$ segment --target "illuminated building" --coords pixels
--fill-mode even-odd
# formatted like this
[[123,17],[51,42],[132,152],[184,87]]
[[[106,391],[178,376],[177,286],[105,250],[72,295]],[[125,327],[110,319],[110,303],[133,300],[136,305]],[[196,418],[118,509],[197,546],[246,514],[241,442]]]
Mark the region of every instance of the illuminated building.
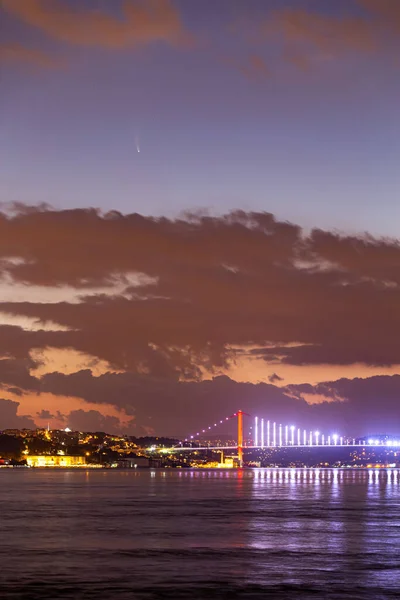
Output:
[[75,467],[84,466],[86,463],[86,458],[83,456],[74,456],[52,455],[32,455],[26,457],[27,464],[31,467]]

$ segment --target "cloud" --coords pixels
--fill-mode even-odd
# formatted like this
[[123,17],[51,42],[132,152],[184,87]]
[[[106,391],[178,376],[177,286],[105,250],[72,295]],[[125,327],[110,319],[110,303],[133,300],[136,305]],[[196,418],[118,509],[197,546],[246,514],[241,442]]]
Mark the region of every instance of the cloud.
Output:
[[375,49],[375,38],[369,22],[362,17],[345,15],[339,17],[311,12],[300,9],[285,9],[280,11],[274,11],[271,18],[263,26],[265,34],[272,34],[279,32],[283,39],[284,44],[307,44],[316,48],[323,53],[336,52],[346,49],[350,49],[362,51],[370,51]]
[[245,404],[247,410],[253,414],[263,410],[278,420],[290,415],[296,416],[298,421],[306,421],[310,412],[308,404],[303,400],[286,393],[280,388],[267,384],[238,383],[224,376],[201,382],[182,382],[138,375],[130,373],[118,374],[106,374],[95,377],[88,370],[69,375],[54,373],[46,375],[41,379],[41,389],[62,396],[79,396],[92,403],[98,404],[100,413],[102,405],[112,403],[125,414],[132,417],[129,427],[138,434],[143,434],[146,430],[173,436],[178,435],[186,436],[202,424],[207,427],[217,417],[221,419],[232,414],[234,410]]
[[[396,240],[376,239],[366,235],[348,237],[316,229],[306,235],[296,225],[278,221],[270,214],[237,212],[221,217],[188,215],[176,220],[129,215],[103,214],[96,210],[42,211],[0,216],[0,267],[17,289],[22,284],[27,291],[41,285],[41,300],[22,301],[20,297],[0,304],[4,325],[0,325],[0,355],[28,359],[32,349],[67,348],[105,361],[113,368],[169,379],[201,378],[205,372],[217,374],[243,352],[250,358],[262,358],[278,370],[280,364],[304,365],[341,364],[393,365],[398,363],[400,344],[396,332],[400,325],[400,277],[397,266],[400,260],[400,245]],[[36,331],[17,326],[21,317],[31,322],[59,324],[57,332],[50,327]],[[139,283],[130,279],[132,273],[142,274]],[[115,286],[116,273],[124,284]],[[56,302],[52,295],[55,288],[60,292]],[[70,290],[80,294],[78,303]],[[251,345],[258,350],[242,350]],[[109,285],[112,293],[103,293]]]
[[[190,381],[175,381],[129,373],[107,373],[95,377],[90,369],[66,375],[62,373],[50,373],[38,378],[29,379],[14,371],[14,378],[18,383],[40,395],[52,395],[52,409],[39,411],[36,418],[46,423],[53,420],[78,430],[99,430],[121,434],[128,433],[138,435],[152,433],[186,437],[208,427],[219,419],[225,421],[221,433],[235,435],[235,420],[223,420],[240,407],[253,415],[258,415],[275,422],[292,423],[301,428],[313,429],[329,425],[327,434],[337,431],[345,435],[367,435],[373,433],[398,433],[400,422],[398,414],[398,399],[400,392],[400,376],[380,376],[361,379],[345,379],[323,382],[317,385],[303,384],[276,387],[270,383],[238,383],[224,375],[200,382]],[[18,417],[17,412],[19,402],[0,401],[0,427],[35,427],[31,417]],[[68,398],[81,398],[92,407],[97,405],[99,408],[68,410]],[[117,409],[117,415],[104,414],[104,410],[111,405]],[[0,374],[0,380],[7,371],[3,368]]]
[[137,433],[137,431],[132,420],[128,425],[123,424],[116,416],[104,416],[101,412],[94,410],[85,411],[81,409],[72,411],[65,418],[65,420],[68,424],[69,428],[75,431],[99,431],[108,433],[121,435],[126,434],[132,434]]
[[397,42],[400,32],[400,12],[398,0],[355,0],[354,4],[348,3],[344,10],[339,6],[334,13],[302,8],[286,8],[271,11],[268,17],[257,26],[264,40],[273,41],[281,47],[283,59],[305,72],[312,66],[340,56],[352,54],[370,54],[379,51],[393,52],[393,42]]
[[[325,427],[326,435],[336,431],[346,435],[367,435],[371,433],[389,433],[398,434],[400,423],[398,412],[398,400],[400,392],[400,376],[382,376],[363,379],[342,379],[316,385],[304,384],[281,387],[265,383],[238,383],[227,377],[223,376],[200,382],[169,381],[130,373],[118,374],[106,374],[96,377],[88,370],[68,375],[54,373],[41,377],[40,389],[54,394],[54,406],[57,395],[63,403],[63,422],[73,429],[82,430],[104,430],[113,433],[127,433],[142,435],[146,432],[186,437],[197,433],[222,419],[224,423],[219,433],[235,435],[236,425],[235,419],[225,421],[238,407],[251,414],[281,423],[293,423],[298,427],[312,429]],[[99,409],[67,411],[66,397],[80,397],[92,405],[97,405]],[[103,415],[103,406],[112,403],[118,410],[120,415]],[[41,419],[50,420],[48,412],[39,415]],[[59,421],[61,415],[52,411],[51,415]]]
[[97,10],[72,10],[68,3],[63,0],[25,0],[21,1],[9,0],[3,0],[1,7],[27,24],[40,30],[48,36],[59,41],[81,46],[110,48],[117,49],[155,42],[163,42],[175,45],[186,43],[190,40],[189,34],[185,31],[179,15],[170,0],[125,0],[122,5],[122,18]]
[[35,377],[30,375],[30,369],[34,367],[35,363],[29,358],[22,359],[14,357],[2,359],[0,361],[0,388],[7,389],[16,387],[23,390],[39,390],[39,382]]
[[278,382],[283,381],[283,378],[279,376],[275,373],[274,373],[268,377],[269,382],[274,384],[274,383]]
[[38,419],[49,420],[55,419],[60,417],[60,413],[57,415],[52,414],[49,410],[42,409],[40,412],[37,412],[37,417]]
[[357,0],[357,3],[364,9],[377,18],[377,26],[383,27],[386,31],[387,28],[395,34],[400,34],[400,6],[398,0]]
[[313,395],[326,397],[329,402],[315,405],[314,410],[317,420],[324,423],[328,417],[334,426],[349,434],[360,435],[387,433],[398,435],[400,428],[400,419],[398,411],[398,400],[400,393],[400,375],[379,376],[363,379],[358,378],[352,379],[343,379],[333,382],[325,382],[313,387],[307,384],[289,387],[291,391],[297,393],[299,398],[304,399],[304,395]]
[[43,68],[52,68],[61,66],[64,63],[59,59],[50,56],[42,51],[33,49],[27,48],[18,43],[0,44],[0,63],[9,64],[19,63],[28,64],[32,66],[37,66]]
[[21,429],[34,429],[36,426],[34,422],[30,416],[21,416],[17,415],[17,411],[20,403],[7,399],[0,399],[0,431],[6,429],[16,428]]

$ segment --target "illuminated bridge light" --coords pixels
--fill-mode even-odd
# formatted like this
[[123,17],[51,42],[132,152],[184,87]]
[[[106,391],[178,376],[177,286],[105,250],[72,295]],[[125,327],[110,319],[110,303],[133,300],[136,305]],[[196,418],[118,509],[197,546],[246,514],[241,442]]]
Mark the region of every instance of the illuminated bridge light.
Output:
[[293,425],[290,427],[291,433],[291,445],[294,446],[294,432],[295,428]]
[[[302,429],[294,425],[281,424],[256,416],[254,419],[253,427],[250,427],[250,436],[253,440],[247,445],[253,445],[255,448],[276,447],[288,448],[297,446],[299,447],[303,446],[312,447],[337,445],[351,447],[363,447],[367,446],[374,447],[400,448],[400,438],[395,439],[384,435],[380,438],[359,438],[349,437],[335,433],[330,435],[326,435],[318,430],[312,431],[306,429]],[[233,418],[239,418],[240,414],[237,412],[232,415],[223,418],[211,425],[185,438],[181,441],[188,442],[194,441],[197,443],[201,437]],[[202,446],[209,448],[213,448],[209,441]],[[238,447],[232,443],[226,448],[233,448]],[[218,441],[216,447],[222,447],[221,443]],[[188,450],[194,445],[188,444]],[[198,448],[202,448],[201,443]]]

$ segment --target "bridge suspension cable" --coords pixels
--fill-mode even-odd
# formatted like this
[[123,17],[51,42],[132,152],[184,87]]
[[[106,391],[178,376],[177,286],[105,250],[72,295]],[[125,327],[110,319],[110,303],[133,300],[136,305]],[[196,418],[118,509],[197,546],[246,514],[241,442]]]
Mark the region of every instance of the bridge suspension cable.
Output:
[[202,429],[200,429],[194,434],[190,435],[184,439],[184,442],[189,442],[193,441],[203,435],[212,432],[221,425],[230,420],[237,417],[238,413],[233,414],[225,417]]

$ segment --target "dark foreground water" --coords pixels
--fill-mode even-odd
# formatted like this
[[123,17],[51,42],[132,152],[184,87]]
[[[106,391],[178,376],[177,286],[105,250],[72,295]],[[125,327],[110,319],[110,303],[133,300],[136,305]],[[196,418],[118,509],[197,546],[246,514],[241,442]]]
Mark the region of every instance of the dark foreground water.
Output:
[[400,598],[400,473],[396,470],[367,471],[259,469],[250,471],[73,471],[0,469],[0,598],[55,599],[61,598],[83,599],[231,599],[287,598],[366,599]]

